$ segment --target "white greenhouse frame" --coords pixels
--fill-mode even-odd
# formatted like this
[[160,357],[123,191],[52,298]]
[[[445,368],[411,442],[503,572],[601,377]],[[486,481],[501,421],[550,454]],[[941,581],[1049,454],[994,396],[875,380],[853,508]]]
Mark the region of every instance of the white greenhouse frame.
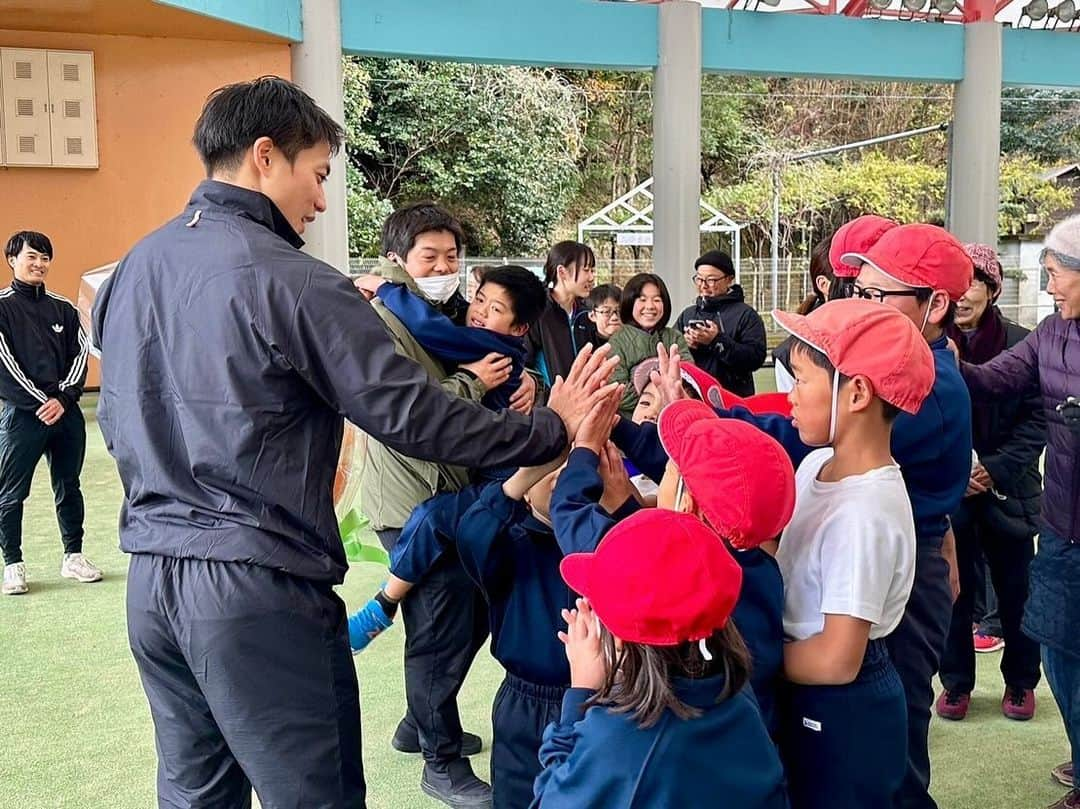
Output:
[[[617,235],[621,233],[653,233],[653,194],[651,190],[655,178],[651,177],[580,222],[578,226],[578,240],[584,242],[586,233],[603,233]],[[741,260],[741,230],[745,225],[736,222],[702,199],[700,203],[701,218],[700,231],[704,233],[731,233],[733,260],[737,282],[740,278]],[[612,219],[612,214],[621,215],[622,222]]]

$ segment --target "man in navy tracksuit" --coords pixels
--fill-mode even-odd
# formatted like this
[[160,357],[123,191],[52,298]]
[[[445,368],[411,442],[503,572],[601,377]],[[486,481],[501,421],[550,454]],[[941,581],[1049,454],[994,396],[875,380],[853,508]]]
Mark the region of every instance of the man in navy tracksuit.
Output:
[[0,291],[0,546],[5,561],[2,594],[15,595],[28,592],[22,549],[23,504],[30,492],[34,471],[43,454],[48,461],[64,552],[60,573],[64,577],[87,583],[102,579],[101,571],[82,555],[84,506],[80,483],[86,443],[85,422],[78,404],[85,383],[88,346],[76,309],[68,300],[46,289],[45,281],[53,258],[53,247],[46,234],[22,230],[8,240],[4,255],[14,274],[11,286]]
[[[899,807],[935,807],[929,794],[930,768],[927,740],[933,694],[932,681],[937,671],[950,624],[953,598],[945,539],[949,530],[948,517],[961,503],[970,475],[972,441],[970,399],[944,334],[944,324],[950,319],[955,303],[969,288],[974,268],[962,245],[943,229],[927,225],[907,225],[891,229],[863,255],[851,255],[848,263],[862,267],[854,287],[857,295],[899,308],[924,330],[933,352],[937,376],[930,395],[916,415],[899,414],[892,430],[892,453],[902,472],[914,512],[918,542],[914,583],[902,623],[885,641],[903,684],[908,704],[908,771],[896,801]],[[653,425],[636,427],[622,419],[612,436],[641,469],[655,468],[663,452]],[[790,419],[777,415],[756,415],[741,406],[717,412],[754,423],[783,444],[796,467],[813,450],[800,441]],[[955,568],[955,549],[950,557]]]
[[493,411],[446,394],[419,366],[397,354],[382,322],[343,274],[298,250],[305,225],[326,208],[322,186],[344,134],[339,126],[295,85],[273,76],[221,88],[207,101],[193,139],[209,173],[181,214],[135,246],[100,292],[92,316],[103,359],[100,423],[124,485],[120,545],[130,555],[127,601],[129,639],[156,728],[159,807],[249,808],[253,787],[263,806],[351,809],[365,806],[359,696],[343,604],[333,590],[348,569],[331,499],[345,416],[376,439],[412,456],[473,467],[548,462],[566,446],[565,420],[580,419],[591,405],[587,384],[571,385],[561,413],[540,407],[529,416]]
[[630,483],[618,491],[626,497],[612,515],[599,504],[605,493],[596,452],[581,446],[571,453],[565,467],[556,473],[554,466],[518,470],[505,484],[498,481],[436,496],[420,505],[411,516],[391,554],[391,574],[407,582],[418,583],[439,559],[454,552],[488,601],[492,654],[507,671],[493,704],[492,784],[494,809],[516,809],[530,805],[534,780],[540,771],[538,753],[544,728],[560,716],[563,695],[570,683],[569,665],[557,634],[562,625],[561,610],[573,608],[575,597],[559,574],[559,564],[565,554],[592,551],[613,523],[637,510],[639,504],[629,496]]

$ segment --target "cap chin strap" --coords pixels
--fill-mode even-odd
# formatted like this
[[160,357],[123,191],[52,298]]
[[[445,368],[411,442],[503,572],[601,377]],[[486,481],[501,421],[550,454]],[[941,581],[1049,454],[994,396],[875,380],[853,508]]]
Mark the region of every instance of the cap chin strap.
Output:
[[933,299],[934,293],[932,292],[929,300],[928,301],[923,323],[919,333],[923,334],[927,326],[929,318],[930,313],[933,305]]
[[706,638],[701,638],[699,641],[699,649],[702,656],[706,662],[710,662],[713,660],[713,656],[708,647]]
[[828,445],[832,445],[835,439],[838,419],[838,404],[839,382],[839,370],[834,368],[832,383],[830,422]]
[[685,493],[685,479],[680,475],[677,485],[674,506],[674,510],[677,511],[681,508],[683,497]]

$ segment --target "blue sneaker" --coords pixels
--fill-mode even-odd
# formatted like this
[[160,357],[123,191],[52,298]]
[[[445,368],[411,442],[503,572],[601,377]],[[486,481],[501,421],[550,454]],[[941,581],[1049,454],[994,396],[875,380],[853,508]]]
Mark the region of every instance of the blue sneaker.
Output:
[[389,618],[377,600],[371,599],[364,607],[349,617],[348,626],[350,646],[354,654],[363,651],[374,638],[393,625],[393,620]]

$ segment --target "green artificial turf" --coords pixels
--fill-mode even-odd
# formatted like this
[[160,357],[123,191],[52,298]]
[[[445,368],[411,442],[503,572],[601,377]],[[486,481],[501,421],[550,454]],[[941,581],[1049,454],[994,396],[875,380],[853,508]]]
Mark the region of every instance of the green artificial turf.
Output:
[[[0,809],[147,809],[154,804],[155,757],[150,716],[127,645],[124,618],[125,556],[118,551],[116,529],[121,487],[94,420],[88,411],[88,450],[83,485],[87,506],[85,553],[102,567],[107,577],[100,584],[82,585],[58,577],[61,553],[45,466],[40,467],[24,517],[24,549],[32,591],[26,596],[0,598],[0,726],[3,742],[0,758]],[[979,657],[979,680],[968,719],[960,723],[933,722],[934,794],[943,809],[1041,807],[1059,798],[1063,791],[1049,778],[1049,769],[1067,757],[1067,745],[1060,720],[1046,686],[1040,686],[1038,716],[1030,723],[1009,722],[1000,715],[999,654]],[[404,705],[401,668],[402,632],[396,626],[356,659],[361,685],[369,806],[375,809],[404,809],[439,806],[419,791],[420,761],[393,751],[388,742]],[[490,704],[501,677],[501,669],[483,652],[462,692],[461,707],[466,727],[490,742]],[[379,567],[364,565],[352,570],[340,592],[351,606],[362,604],[381,580]],[[480,775],[487,775],[487,750],[472,762]]]

